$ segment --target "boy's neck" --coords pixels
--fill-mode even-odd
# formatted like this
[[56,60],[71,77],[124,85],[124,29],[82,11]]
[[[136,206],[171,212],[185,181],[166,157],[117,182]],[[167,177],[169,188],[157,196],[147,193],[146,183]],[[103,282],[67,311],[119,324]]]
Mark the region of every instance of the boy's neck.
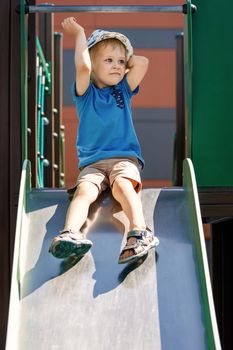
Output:
[[92,83],[99,89],[109,88],[112,86],[108,85],[105,85],[97,82],[93,80],[92,79]]

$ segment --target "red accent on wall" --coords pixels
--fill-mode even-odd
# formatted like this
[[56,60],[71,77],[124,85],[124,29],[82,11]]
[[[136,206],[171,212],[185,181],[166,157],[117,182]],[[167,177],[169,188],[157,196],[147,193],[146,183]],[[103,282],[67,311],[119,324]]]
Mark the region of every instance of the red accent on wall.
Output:
[[175,108],[176,102],[175,90],[176,88],[176,75],[175,68],[176,56],[174,50],[140,50],[138,49],[134,52],[139,55],[144,55],[148,58],[150,62],[148,71],[143,81],[140,85],[140,93],[134,97],[133,102],[133,106],[137,107],[154,108]]

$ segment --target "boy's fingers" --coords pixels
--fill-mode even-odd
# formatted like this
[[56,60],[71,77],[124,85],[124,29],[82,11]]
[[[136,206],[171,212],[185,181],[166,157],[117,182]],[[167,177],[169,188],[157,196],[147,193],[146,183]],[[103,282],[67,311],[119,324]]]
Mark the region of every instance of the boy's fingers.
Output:
[[69,17],[67,18],[66,18],[63,20],[61,24],[64,29],[66,29],[64,28],[73,25],[75,23],[77,24],[76,18],[74,17]]
[[64,27],[65,26],[66,26],[70,24],[69,18],[67,18],[62,22]]
[[67,20],[69,23],[72,22],[76,22],[76,19],[74,17],[71,17],[67,18]]

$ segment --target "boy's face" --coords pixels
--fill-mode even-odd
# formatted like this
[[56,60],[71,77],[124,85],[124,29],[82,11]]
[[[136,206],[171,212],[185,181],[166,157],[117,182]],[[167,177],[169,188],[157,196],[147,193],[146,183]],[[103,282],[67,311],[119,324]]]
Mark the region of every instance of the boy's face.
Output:
[[126,53],[124,48],[120,45],[114,45],[110,44],[99,46],[92,59],[92,79],[95,84],[98,88],[102,88],[115,85],[119,83],[123,78],[125,74],[126,68]]

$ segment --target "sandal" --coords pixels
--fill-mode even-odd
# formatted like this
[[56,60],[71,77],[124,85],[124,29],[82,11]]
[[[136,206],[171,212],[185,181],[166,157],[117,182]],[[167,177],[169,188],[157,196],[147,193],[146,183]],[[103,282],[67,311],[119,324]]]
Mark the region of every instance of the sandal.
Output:
[[[146,255],[150,249],[158,245],[159,241],[157,237],[156,237],[151,233],[146,230],[133,230],[128,232],[127,237],[127,242],[125,246],[121,251],[118,263],[121,264],[123,263],[134,262]],[[130,250],[133,251],[133,254],[124,258],[123,257],[125,252]],[[133,244],[129,244],[129,239],[133,237],[134,239],[135,237],[135,243]]]
[[83,234],[79,232],[79,233],[74,232],[70,229],[71,230],[65,230],[61,231],[59,235],[53,238],[53,240],[49,249],[49,251],[54,257],[63,259],[73,255],[76,257],[81,257],[87,253],[87,252],[91,247],[93,243],[89,240],[85,238]]

